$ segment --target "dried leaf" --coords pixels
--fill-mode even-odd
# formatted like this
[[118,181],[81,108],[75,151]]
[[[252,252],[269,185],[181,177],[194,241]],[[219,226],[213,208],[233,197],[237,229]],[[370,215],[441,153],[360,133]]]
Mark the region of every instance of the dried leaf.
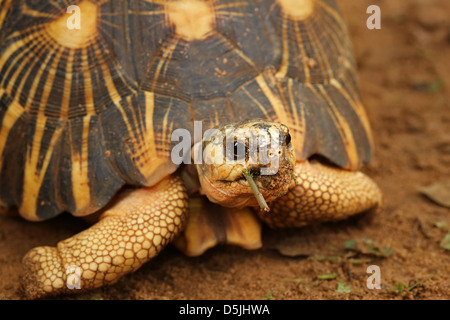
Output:
[[446,182],[437,183],[427,186],[422,186],[418,188],[419,192],[420,192],[439,205],[450,208],[450,181],[444,181]]
[[329,256],[315,255],[317,256],[312,256],[308,257],[309,260],[322,261],[339,262],[343,261],[342,260],[342,258],[337,256]]
[[299,257],[306,257],[311,255],[314,253],[308,248],[307,248],[299,246],[289,246],[283,243],[278,246],[274,247],[274,248],[277,252],[283,256],[294,258]]
[[304,258],[316,255],[325,255],[330,251],[327,247],[326,241],[321,240],[320,235],[309,230],[290,230],[272,230],[264,234],[263,245],[266,249],[276,250],[281,255],[293,258]]

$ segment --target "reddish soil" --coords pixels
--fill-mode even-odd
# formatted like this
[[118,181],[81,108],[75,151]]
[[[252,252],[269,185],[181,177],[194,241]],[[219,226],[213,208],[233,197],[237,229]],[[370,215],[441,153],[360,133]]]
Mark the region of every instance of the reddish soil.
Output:
[[[450,73],[450,22],[448,18],[450,2],[439,0],[406,0],[398,1],[378,0],[340,1],[352,36],[359,70],[361,94],[372,124],[376,148],[373,163],[364,169],[380,186],[384,194],[384,205],[377,213],[365,214],[342,222],[280,232],[264,229],[264,248],[250,252],[236,247],[216,247],[197,259],[185,257],[173,247],[168,247],[161,254],[134,273],[124,277],[117,284],[77,296],[63,296],[59,299],[450,299],[450,251],[444,249],[441,242],[449,231],[450,209],[437,204],[418,192],[417,187],[450,180],[450,102],[449,95]],[[21,275],[21,259],[28,250],[38,245],[52,245],[86,228],[86,223],[69,215],[63,215],[53,220],[42,223],[30,223],[12,214],[0,215],[0,299],[24,299],[20,285]],[[366,8],[372,4],[380,5],[382,18],[381,30],[366,29]],[[381,289],[369,290],[366,286],[368,265],[378,265],[381,271]]]

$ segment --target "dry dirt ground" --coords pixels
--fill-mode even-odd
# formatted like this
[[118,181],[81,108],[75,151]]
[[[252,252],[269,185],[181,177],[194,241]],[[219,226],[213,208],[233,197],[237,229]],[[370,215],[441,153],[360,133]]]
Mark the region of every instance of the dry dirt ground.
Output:
[[[216,247],[197,259],[185,257],[171,246],[135,273],[125,277],[115,285],[78,296],[63,296],[58,299],[450,299],[450,251],[443,248],[450,223],[450,209],[437,204],[418,192],[418,187],[450,180],[450,114],[449,95],[450,73],[450,1],[444,0],[340,0],[341,7],[345,15],[352,36],[359,69],[361,94],[372,123],[376,147],[374,161],[365,170],[380,186],[384,194],[384,206],[377,214],[367,214],[342,222],[280,232],[264,229],[265,248],[250,252],[234,247]],[[58,241],[86,228],[87,224],[68,215],[40,224],[27,222],[17,217],[0,215],[0,299],[24,299],[20,289],[21,271],[21,258],[30,248],[41,245],[55,245]],[[373,3],[381,7],[382,21],[381,30],[367,30],[366,25],[366,8]],[[381,289],[369,290],[366,286],[368,265],[379,265],[381,273]]]

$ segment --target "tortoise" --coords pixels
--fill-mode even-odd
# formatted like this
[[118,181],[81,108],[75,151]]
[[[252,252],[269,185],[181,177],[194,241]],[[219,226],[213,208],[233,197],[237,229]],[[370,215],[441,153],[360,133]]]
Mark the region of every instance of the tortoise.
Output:
[[[248,249],[261,248],[261,222],[275,228],[301,227],[312,223],[340,220],[376,207],[381,203],[381,193],[374,181],[359,170],[372,158],[373,141],[369,121],[360,97],[352,48],[344,20],[335,0],[76,0],[69,5],[63,0],[0,0],[0,206],[16,209],[24,219],[43,222],[65,211],[79,217],[95,217],[97,222],[88,229],[51,247],[36,247],[23,257],[25,293],[31,298],[84,291],[113,283],[155,256],[171,242],[188,255],[198,255],[218,243],[236,244]],[[195,161],[191,152],[183,153],[187,144],[204,161]],[[249,133],[258,140],[251,146]],[[207,129],[214,129],[212,135],[206,135]]]

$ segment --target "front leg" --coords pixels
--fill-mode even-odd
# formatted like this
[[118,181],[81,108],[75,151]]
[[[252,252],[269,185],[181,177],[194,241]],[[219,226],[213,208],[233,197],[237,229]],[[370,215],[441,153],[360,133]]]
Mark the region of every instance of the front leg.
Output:
[[316,162],[303,161],[297,163],[295,169],[295,186],[284,196],[269,204],[271,210],[267,213],[260,211],[258,216],[270,226],[275,228],[292,227],[301,227],[312,223],[319,222],[342,220],[356,214],[373,208],[381,204],[382,195],[380,190],[373,180],[361,172],[355,172],[333,167]]
[[[137,269],[143,264],[158,254],[179,232],[182,228],[188,212],[188,197],[181,179],[175,176],[170,176],[153,187],[122,191],[108,208],[100,215],[100,221],[88,229],[68,239],[59,242],[56,247],[38,247],[29,251],[23,259],[25,273],[24,282],[25,292],[28,297],[33,298],[64,293],[75,293],[114,283],[122,276]],[[78,272],[81,280],[79,284],[80,290],[76,289],[68,278],[71,272]]]

